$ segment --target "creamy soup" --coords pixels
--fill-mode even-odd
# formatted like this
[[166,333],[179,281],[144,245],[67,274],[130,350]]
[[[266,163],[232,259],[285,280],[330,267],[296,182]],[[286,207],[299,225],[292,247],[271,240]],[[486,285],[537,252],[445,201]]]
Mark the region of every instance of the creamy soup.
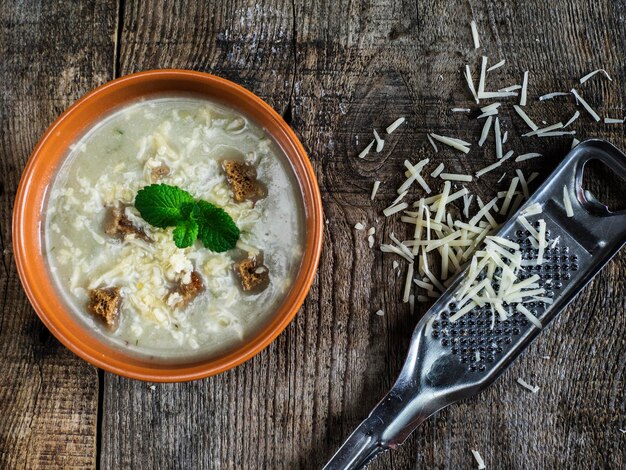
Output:
[[[120,109],[89,130],[71,149],[49,190],[44,231],[45,249],[54,280],[77,316],[107,341],[147,357],[166,359],[214,355],[241,344],[270,318],[290,288],[301,262],[304,217],[303,204],[294,176],[282,151],[262,129],[237,111],[200,98],[183,96],[148,99]],[[173,238],[173,227],[156,228],[145,221],[134,204],[137,191],[154,183],[179,187],[195,197],[225,210],[241,232],[235,248],[219,253],[206,248],[200,240],[185,248],[177,248]],[[238,187],[241,179],[255,187]]]

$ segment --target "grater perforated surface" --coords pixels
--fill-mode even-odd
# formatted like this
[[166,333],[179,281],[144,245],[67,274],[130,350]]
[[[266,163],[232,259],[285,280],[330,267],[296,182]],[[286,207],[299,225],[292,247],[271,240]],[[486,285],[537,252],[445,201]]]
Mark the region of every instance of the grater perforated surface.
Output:
[[[448,320],[458,310],[454,302],[449,302],[446,309],[440,311],[432,323],[431,338],[436,340],[471,372],[485,372],[490,364],[494,364],[502,354],[515,347],[517,339],[536,328],[524,315],[506,304],[504,306],[509,313],[509,318],[502,322],[488,305],[476,307],[454,323]],[[541,265],[522,267],[518,274],[520,281],[536,274],[541,278],[536,282],[547,291],[541,296],[554,299],[572,278],[572,274],[579,269],[579,256],[569,243],[562,241],[571,238],[561,227],[548,225],[546,232],[547,244]],[[522,229],[513,230],[508,238],[519,244],[523,260],[532,260],[538,257],[538,249],[532,247],[529,231]],[[542,321],[550,305],[539,300],[523,304],[534,315]],[[501,267],[494,272],[494,280],[501,275]],[[496,280],[492,286],[497,290],[499,286]],[[482,272],[477,280],[481,280],[486,276]],[[546,218],[544,213],[534,218]],[[551,244],[559,237],[553,248]],[[538,230],[538,221],[534,225]]]

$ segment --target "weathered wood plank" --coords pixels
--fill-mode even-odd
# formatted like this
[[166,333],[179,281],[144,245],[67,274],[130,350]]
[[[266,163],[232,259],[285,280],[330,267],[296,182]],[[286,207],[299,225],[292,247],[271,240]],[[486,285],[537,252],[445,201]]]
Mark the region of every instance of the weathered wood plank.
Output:
[[[296,408],[292,393],[294,376],[302,373],[297,364],[298,356],[294,353],[296,331],[294,325],[265,351],[241,367],[214,378],[187,384],[154,384],[154,391],[146,384],[105,374],[101,468],[275,468],[288,455],[291,462],[298,457],[300,420],[289,414]],[[259,95],[281,112],[287,112],[293,85],[293,5],[286,1],[244,1],[229,2],[191,2],[183,3],[166,1],[127,3],[123,16],[123,28],[121,37],[120,72],[124,74],[152,68],[187,68],[213,73],[238,82]]]
[[[494,161],[492,144],[463,158],[448,149],[434,155],[424,137],[429,129],[475,142],[480,134],[480,124],[449,112],[450,107],[474,107],[460,73],[466,63],[472,64],[476,81],[480,54],[489,55],[492,64],[504,57],[509,65],[490,75],[490,90],[520,82],[524,69],[531,72],[529,112],[538,123],[568,120],[575,110],[572,101],[538,105],[535,98],[546,92],[581,88],[602,115],[624,114],[623,73],[618,57],[624,45],[623,7],[610,2],[595,2],[590,11],[579,2],[561,1],[542,5],[495,1],[471,7],[482,33],[483,50],[473,51],[469,22],[472,13],[466,3],[428,0],[417,4],[391,1],[372,6],[356,2],[301,2],[297,8],[297,75],[293,125],[301,131],[319,170],[329,225],[325,249],[331,260],[320,267],[321,323],[334,325],[329,332],[319,329],[320,341],[309,353],[306,368],[319,361],[326,367],[317,368],[313,401],[319,404],[304,421],[314,425],[309,438],[313,446],[303,467],[319,467],[390,386],[401,364],[412,327],[425,309],[412,317],[399,302],[400,288],[393,285],[392,258],[368,251],[363,235],[353,232],[354,223],[367,221],[381,233],[405,230],[392,220],[383,220],[379,213],[396,195],[403,160],[430,157],[435,167],[442,160],[450,172],[470,173]],[[467,468],[474,465],[470,448],[480,449],[490,465],[505,468],[602,467],[621,468],[626,460],[620,427],[624,428],[626,331],[623,279],[625,256],[619,255],[495,386],[480,396],[445,410],[429,421],[398,450],[382,457],[371,468]],[[500,115],[510,134],[510,147],[518,152],[542,151],[547,158],[506,166],[510,176],[497,185],[498,171],[467,187],[484,198],[507,186],[514,168],[540,172],[540,183],[570,146],[571,139],[523,140],[518,136],[527,130],[509,105]],[[359,160],[354,157],[372,139],[371,128],[383,129],[399,115],[408,116],[409,124],[401,134],[391,136],[382,153]],[[624,148],[624,129],[595,124],[584,114],[574,127],[582,137],[604,136]],[[610,68],[615,82],[595,80],[580,87],[576,79],[602,65]],[[514,381],[520,376],[543,387],[538,396],[526,394]],[[374,179],[384,181],[375,204],[367,200]],[[609,191],[596,184],[597,194],[610,199]],[[382,319],[372,315],[380,307],[387,313]],[[551,17],[558,28],[542,20]],[[620,202],[621,196],[613,195],[612,203]]]
[[[295,30],[290,3],[194,5],[182,10],[173,2],[128,4],[124,16],[120,63],[121,73],[159,67],[182,67],[214,72],[244,84],[282,111],[293,97],[292,122],[311,154],[322,188],[328,223],[318,280],[295,322],[264,352],[246,364],[221,376],[189,384],[150,386],[106,374],[105,380],[102,467],[163,468],[319,468],[389,387],[401,366],[412,329],[425,308],[413,315],[401,301],[390,258],[368,248],[365,239],[351,229],[357,221],[377,226],[378,243],[386,232],[404,233],[401,223],[381,217],[380,210],[395,197],[403,160],[431,157],[435,164],[444,160],[449,171],[472,172],[493,161],[493,144],[464,158],[446,149],[434,156],[424,136],[430,130],[476,141],[481,125],[448,111],[453,106],[473,106],[459,71],[469,62],[477,73],[479,54],[486,53],[494,62],[506,57],[508,66],[490,75],[492,89],[520,82],[523,69],[531,72],[529,112],[537,122],[567,119],[575,109],[572,102],[536,103],[536,97],[548,91],[567,90],[586,72],[601,65],[611,68],[615,81],[594,80],[580,88],[600,112],[617,116],[624,112],[624,71],[616,65],[624,48],[624,7],[606,0],[589,5],[582,2],[561,0],[544,5],[489,1],[478,5],[440,0],[418,2],[295,2]],[[625,461],[623,438],[618,429],[626,427],[624,309],[626,260],[622,253],[496,385],[482,395],[437,414],[396,452],[383,456],[371,468],[472,468],[471,448],[478,448],[490,465],[504,468],[597,467],[621,468]],[[569,147],[569,139],[521,140],[524,126],[508,105],[500,114],[510,134],[510,147],[521,152],[541,150],[547,157],[518,165],[526,174],[538,170],[542,181]],[[408,116],[409,124],[388,139],[383,152],[360,161],[354,157],[371,137],[371,128],[384,128],[399,115]],[[586,115],[574,126],[582,136],[605,136],[624,148],[623,128],[593,124]],[[501,173],[493,173],[470,188],[484,198],[507,186],[509,179],[496,183]],[[468,22],[472,13],[479,23],[484,49],[473,51]],[[514,382],[520,376],[543,387],[538,395],[529,395]],[[374,179],[385,181],[375,204],[368,197]],[[380,307],[387,313],[381,318],[372,314]],[[296,62],[291,60],[295,39]]]
[[96,423],[98,396],[98,383],[96,370],[61,346],[43,326],[28,303],[20,285],[12,255],[11,230],[11,210],[20,175],[30,152],[45,129],[68,105],[87,91],[111,78],[113,59],[113,36],[115,20],[115,5],[104,1],[62,2],[57,4],[44,2],[0,2],[0,80],[2,92],[0,96],[0,154],[0,197],[3,209],[0,214],[0,240],[2,247],[2,263],[0,274],[0,426],[0,468],[94,467],[96,459]]

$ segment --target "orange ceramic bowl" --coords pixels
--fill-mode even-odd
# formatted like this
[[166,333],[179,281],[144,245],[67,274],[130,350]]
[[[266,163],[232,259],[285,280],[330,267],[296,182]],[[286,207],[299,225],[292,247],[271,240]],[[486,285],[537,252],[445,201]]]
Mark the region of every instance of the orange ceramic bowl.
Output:
[[[227,80],[208,74],[184,70],[156,70],[129,75],[110,82],[92,91],[74,104],[52,124],[34,150],[23,173],[17,193],[13,214],[13,244],[17,268],[25,291],[36,312],[46,326],[65,346],[90,363],[111,372],[127,377],[149,381],[168,382],[194,380],[223,372],[244,362],[262,350],[284,330],[301,306],[311,286],[320,256],[323,230],[321,198],[314,171],[303,147],[292,130],[271,107],[251,92]],[[305,215],[305,234],[303,259],[292,288],[274,314],[246,343],[220,356],[189,363],[157,363],[139,358],[99,340],[87,331],[82,323],[63,301],[52,280],[43,250],[43,214],[47,191],[71,144],[76,141],[92,126],[114,110],[139,99],[160,94],[193,93],[235,108],[264,128],[286,155],[298,182],[304,203]]]

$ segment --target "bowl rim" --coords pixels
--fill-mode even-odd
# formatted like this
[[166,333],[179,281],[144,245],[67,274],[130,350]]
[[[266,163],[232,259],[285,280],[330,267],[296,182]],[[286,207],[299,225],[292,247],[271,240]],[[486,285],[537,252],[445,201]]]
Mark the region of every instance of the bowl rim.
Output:
[[[50,125],[30,155],[20,179],[14,203],[12,225],[12,236],[14,256],[19,277],[28,299],[42,322],[61,343],[84,360],[107,371],[129,378],[155,382],[179,382],[200,379],[226,371],[248,360],[266,348],[289,324],[305,300],[315,277],[321,253],[324,223],[321,195],[314,170],[303,146],[293,130],[271,106],[249,90],[229,80],[207,73],[181,69],[158,69],[131,74],[110,81],[94,89],[76,101]],[[44,254],[41,225],[45,209],[42,204],[57,167],[44,160],[52,145],[64,142],[62,136],[68,132],[78,137],[104,115],[113,111],[115,106],[93,114],[93,118],[80,129],[75,118],[114,93],[126,92],[131,87],[155,85],[178,80],[201,87],[224,93],[250,107],[245,110],[231,104],[245,114],[254,113],[260,118],[256,120],[282,149],[295,173],[304,205],[306,231],[301,265],[290,290],[277,310],[262,327],[237,347],[215,357],[184,364],[153,363],[120,353],[111,352],[110,346],[88,334],[83,338],[77,335],[84,327],[70,308],[59,307],[65,304],[49,273]],[[62,162],[72,141],[66,138],[61,150],[55,150],[57,158],[51,162],[57,165]],[[75,318],[76,322],[65,323],[59,315]],[[132,99],[140,99],[152,93],[136,94]]]

